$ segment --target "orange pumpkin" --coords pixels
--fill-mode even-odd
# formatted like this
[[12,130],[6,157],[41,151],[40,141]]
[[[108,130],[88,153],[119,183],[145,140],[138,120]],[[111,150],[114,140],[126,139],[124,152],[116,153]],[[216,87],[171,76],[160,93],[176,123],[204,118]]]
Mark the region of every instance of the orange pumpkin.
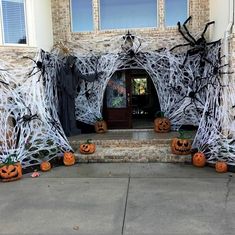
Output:
[[204,154],[205,153],[199,152],[198,152],[194,154],[192,160],[193,165],[197,167],[204,167],[206,164],[206,158]]
[[171,149],[173,154],[182,155],[187,155],[191,153],[191,141],[188,139],[184,137],[184,133],[183,131],[179,131],[180,136],[177,139],[177,137],[172,139],[171,144]]
[[106,133],[107,131],[107,124],[105,120],[97,120],[95,124],[95,132],[98,133]]
[[42,163],[41,161],[40,167],[41,171],[44,171],[45,172],[50,170],[51,168],[51,163],[48,161],[43,161]]
[[73,153],[71,152],[64,152],[63,161],[64,165],[69,166],[76,164],[75,163],[75,157]]
[[96,146],[93,142],[92,144],[90,139],[89,139],[85,142],[87,143],[81,144],[80,145],[79,149],[80,153],[85,154],[90,154],[94,153],[96,149]]
[[215,168],[216,172],[221,173],[226,173],[228,170],[228,166],[226,162],[222,161],[217,161],[215,165]]
[[14,163],[10,164],[6,164],[1,167],[0,168],[0,177],[1,181],[6,182],[8,182],[20,179],[22,176],[22,167],[20,163]]
[[165,117],[158,117],[160,118],[155,118],[154,123],[154,128],[155,132],[160,133],[166,133],[170,131],[171,129],[171,124],[169,119]]

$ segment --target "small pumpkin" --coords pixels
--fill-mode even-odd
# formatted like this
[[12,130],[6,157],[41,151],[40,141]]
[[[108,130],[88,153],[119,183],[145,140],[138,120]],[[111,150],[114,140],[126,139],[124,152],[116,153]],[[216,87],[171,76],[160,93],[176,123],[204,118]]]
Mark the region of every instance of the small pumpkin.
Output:
[[63,159],[63,161],[64,165],[69,166],[76,164],[75,163],[75,157],[73,153],[71,152],[64,152]]
[[95,126],[95,132],[98,133],[106,133],[107,131],[107,125],[106,121],[101,118],[99,119],[97,119],[97,120],[94,126]]
[[96,149],[96,145],[93,143],[91,143],[91,139],[89,139],[85,142],[87,143],[80,144],[80,145],[79,149],[80,153],[85,154],[90,154],[94,153]]
[[191,141],[187,138],[185,136],[184,131],[179,131],[180,136],[172,139],[171,144],[171,150],[173,154],[182,155],[187,155],[191,153]]
[[206,158],[204,154],[205,153],[200,152],[196,152],[193,156],[192,158],[192,162],[194,166],[199,167],[204,167],[206,164]]
[[2,182],[8,182],[17,180],[21,178],[22,176],[22,167],[20,163],[18,162],[16,163],[5,164],[0,167],[0,178]]
[[162,112],[157,112],[160,113],[160,117],[156,117],[154,121],[154,128],[155,132],[160,133],[166,133],[170,131],[171,129],[171,124],[170,120],[166,117],[164,117],[164,113]]
[[41,162],[40,166],[40,170],[44,172],[49,171],[51,168],[51,163],[48,161],[44,161],[42,162]]
[[221,173],[226,173],[228,170],[228,166],[226,162],[222,161],[217,161],[215,165],[215,168],[216,172]]

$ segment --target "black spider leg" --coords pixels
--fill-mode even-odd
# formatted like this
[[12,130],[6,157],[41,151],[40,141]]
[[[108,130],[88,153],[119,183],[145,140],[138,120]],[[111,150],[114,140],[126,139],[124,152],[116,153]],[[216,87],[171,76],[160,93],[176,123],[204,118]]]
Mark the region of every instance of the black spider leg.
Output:
[[207,124],[209,122],[209,118],[211,118],[211,119],[215,117],[213,115],[212,117],[211,110],[209,109],[205,111],[204,114],[205,119],[204,119]]
[[[177,48],[180,47],[185,46],[189,46],[189,45],[193,46],[195,41],[194,37],[193,40],[193,42],[188,39],[185,35],[181,29],[181,25],[179,21],[177,24],[178,28],[178,30],[183,37],[188,43],[182,44],[177,45],[170,49],[170,51],[172,51]],[[191,15],[184,23],[185,24],[183,24],[186,29],[186,32],[188,32],[189,36],[192,37],[189,33],[187,27],[184,25],[191,19]]]
[[[220,87],[224,87],[223,86],[219,78],[222,74],[233,74],[233,72],[221,72],[220,69],[229,65],[230,64],[226,64],[219,66],[218,66],[215,64],[213,64],[213,69],[211,70],[213,70],[209,75],[208,79],[210,79],[214,77],[214,76],[217,78],[215,78],[217,81]],[[215,90],[217,86],[217,84],[216,84],[211,81],[210,81],[206,84],[210,85],[208,84],[212,85]],[[220,76],[217,76],[218,75]]]
[[194,91],[191,87],[191,90],[187,96],[186,94],[184,98],[190,98],[190,103],[184,107],[183,112],[186,116],[187,115],[186,112],[187,107],[188,107],[193,104],[196,108],[197,111],[199,112],[200,109],[197,107],[196,102],[196,101],[200,103],[203,107],[204,105],[200,99],[198,99],[196,95],[199,94],[199,93],[202,89],[207,88],[207,84],[201,87],[199,85],[201,84],[198,84],[196,78],[194,81],[196,85],[195,89]]
[[206,32],[209,26],[210,25],[215,23],[215,21],[210,21],[212,22],[208,22],[205,26],[205,27],[201,35],[202,38],[205,39],[204,35]]
[[36,119],[42,122],[42,120],[37,116],[39,115],[35,113],[33,116],[32,113],[29,107],[24,104],[27,109],[29,112],[29,114],[27,114],[23,115],[20,119],[19,117],[18,121],[20,124],[21,122],[24,127],[27,123],[28,125],[28,127],[30,128],[30,132],[31,130],[29,123],[33,120],[37,120]]
[[184,38],[186,40],[190,43],[192,43],[189,45],[194,46],[196,44],[196,40],[190,33],[186,25],[189,20],[191,20],[192,17],[190,15],[187,20],[183,23],[183,26],[186,32],[186,33],[190,39],[188,39],[182,31],[181,28],[178,29],[181,34]]
[[184,43],[186,44],[181,44],[177,45],[170,49],[170,51],[172,51],[177,48],[180,47],[184,46],[188,46],[192,44],[190,43]]
[[1,80],[0,79],[0,83],[4,84],[5,85],[9,86],[10,84],[5,82]]
[[[28,74],[28,76],[29,78],[40,72],[41,72],[41,73],[38,80],[39,81],[42,75],[42,71],[43,65],[41,61],[36,61],[33,59],[27,56],[22,57],[28,59],[29,59],[34,62],[36,66],[34,67],[33,68]],[[33,73],[33,72],[35,69],[35,68],[39,69],[37,71]]]
[[189,96],[184,97],[186,98],[187,97],[191,99],[189,104],[184,107],[183,109],[183,113],[186,115],[187,115],[186,110],[189,106],[193,104],[198,112],[200,111],[198,110],[200,110],[196,104],[196,100],[197,101],[202,105],[205,105],[196,97],[196,93],[195,96],[193,98]]

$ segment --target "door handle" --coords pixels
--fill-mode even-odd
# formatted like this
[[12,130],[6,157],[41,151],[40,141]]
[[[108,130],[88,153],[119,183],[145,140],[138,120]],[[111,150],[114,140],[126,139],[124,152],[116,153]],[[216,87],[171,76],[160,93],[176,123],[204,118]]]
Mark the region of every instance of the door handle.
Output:
[[127,93],[127,105],[130,106],[130,93]]

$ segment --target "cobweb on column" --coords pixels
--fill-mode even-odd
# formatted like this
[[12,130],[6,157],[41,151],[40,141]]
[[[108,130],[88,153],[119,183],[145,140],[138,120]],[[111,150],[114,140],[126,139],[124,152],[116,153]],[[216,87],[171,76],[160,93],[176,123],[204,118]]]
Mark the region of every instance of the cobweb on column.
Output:
[[[64,133],[59,122],[56,112],[56,108],[52,100],[54,87],[52,78],[47,71],[50,67],[47,62],[51,62],[48,54],[48,61],[41,52],[42,57],[41,61],[45,69],[43,72],[38,70],[38,67],[33,64],[30,69],[22,69],[24,76],[21,77],[21,80],[17,80],[17,86],[14,82],[16,76],[13,70],[7,74],[1,75],[13,85],[8,86],[4,84],[0,84],[1,93],[3,96],[0,102],[1,111],[1,116],[0,133],[2,138],[7,140],[1,144],[0,148],[1,150],[0,161],[4,161],[9,155],[14,156],[22,163],[23,167],[32,166],[38,164],[43,160],[49,160],[56,157],[59,152],[62,152],[72,150]],[[49,71],[53,71],[51,67]]]

